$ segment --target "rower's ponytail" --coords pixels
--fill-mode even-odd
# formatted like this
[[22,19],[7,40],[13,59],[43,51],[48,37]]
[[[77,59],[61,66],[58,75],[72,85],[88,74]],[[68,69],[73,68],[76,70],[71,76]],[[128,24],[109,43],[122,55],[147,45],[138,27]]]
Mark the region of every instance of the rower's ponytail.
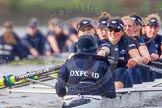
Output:
[[112,17],[109,13],[105,12],[102,12],[100,16],[98,18],[98,22],[103,21],[103,20],[106,21],[110,20]]

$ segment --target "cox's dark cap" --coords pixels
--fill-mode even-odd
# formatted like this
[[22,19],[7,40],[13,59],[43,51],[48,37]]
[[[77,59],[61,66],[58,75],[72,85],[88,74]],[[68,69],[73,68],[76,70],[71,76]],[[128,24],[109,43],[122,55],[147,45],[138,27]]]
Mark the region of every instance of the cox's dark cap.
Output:
[[36,18],[33,18],[29,20],[28,26],[32,28],[36,28],[38,26],[38,22]]
[[107,27],[107,21],[106,20],[102,20],[98,22],[97,27],[97,28],[106,27]]
[[124,30],[124,23],[121,21],[123,20],[113,19],[108,22],[107,27],[109,28],[113,27],[118,29],[122,31]]
[[147,26],[153,26],[151,25],[159,26],[160,25],[158,20],[156,18],[152,18],[144,24]]
[[136,15],[132,15],[130,16],[134,21],[134,22],[141,25],[142,27],[144,25],[142,21],[141,17],[140,17]]
[[98,46],[97,41],[94,36],[90,35],[84,35],[80,36],[77,43],[77,47],[78,51],[83,52],[93,52],[91,51],[95,52],[97,50]]
[[78,24],[77,29],[78,31],[84,28],[85,27],[92,27],[93,29],[93,25],[91,21],[87,19],[83,20]]

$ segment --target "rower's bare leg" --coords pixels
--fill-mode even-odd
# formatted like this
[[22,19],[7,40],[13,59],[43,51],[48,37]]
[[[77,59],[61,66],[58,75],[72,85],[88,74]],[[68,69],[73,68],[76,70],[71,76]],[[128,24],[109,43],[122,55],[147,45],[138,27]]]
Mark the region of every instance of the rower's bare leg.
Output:
[[118,81],[116,81],[115,84],[115,88],[118,89],[119,89],[124,87],[124,84],[122,82]]
[[[124,86],[124,84],[122,82],[118,81],[116,81],[115,84],[115,88],[118,89],[125,87]],[[121,96],[121,93],[116,93],[117,96]]]

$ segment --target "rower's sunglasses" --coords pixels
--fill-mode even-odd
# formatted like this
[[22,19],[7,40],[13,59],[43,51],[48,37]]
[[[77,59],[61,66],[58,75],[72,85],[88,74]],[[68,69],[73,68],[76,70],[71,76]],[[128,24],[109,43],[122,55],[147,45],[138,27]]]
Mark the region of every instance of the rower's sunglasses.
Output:
[[118,32],[122,31],[116,28],[108,28],[109,33],[110,32],[115,31],[113,32]]

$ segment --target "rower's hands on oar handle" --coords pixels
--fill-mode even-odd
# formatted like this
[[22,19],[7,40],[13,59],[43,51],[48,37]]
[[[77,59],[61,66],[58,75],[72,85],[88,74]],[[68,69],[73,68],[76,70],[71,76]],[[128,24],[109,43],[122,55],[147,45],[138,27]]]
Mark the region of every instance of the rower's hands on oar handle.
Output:
[[106,51],[105,53],[104,49],[100,49],[99,51],[98,49],[97,55],[99,55],[105,57],[106,55]]
[[34,48],[30,48],[30,52],[32,55],[33,56],[36,58],[40,57],[39,56],[39,55],[38,51]]
[[152,53],[151,55],[151,59],[152,61],[156,61],[159,57],[159,55],[155,53]]
[[104,46],[100,48],[97,50],[97,55],[103,56],[104,57],[110,53],[110,49],[107,47]]
[[147,64],[152,60],[148,57],[142,57],[142,60],[140,64]]
[[129,67],[136,67],[134,66],[138,63],[132,58],[128,60],[127,65]]

